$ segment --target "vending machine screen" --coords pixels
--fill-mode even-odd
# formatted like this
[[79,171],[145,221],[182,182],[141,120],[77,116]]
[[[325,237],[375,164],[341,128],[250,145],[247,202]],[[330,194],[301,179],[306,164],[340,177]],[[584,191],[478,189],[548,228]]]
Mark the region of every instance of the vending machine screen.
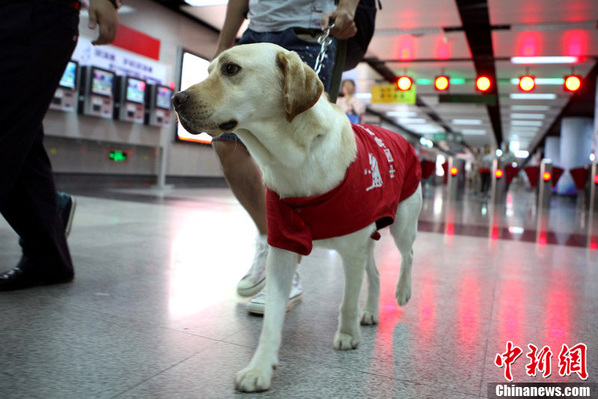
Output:
[[145,101],[145,94],[146,84],[144,81],[132,78],[127,78],[126,97],[126,101],[138,103],[143,104]]
[[172,91],[170,88],[162,86],[158,86],[157,88],[156,97],[156,107],[164,109],[170,109],[171,107],[171,103]]
[[114,81],[114,73],[102,70],[97,68],[93,68],[91,74],[92,72],[92,81],[91,92],[94,94],[111,97]]
[[69,61],[60,81],[59,86],[70,89],[75,89],[77,72],[77,63],[74,61]]

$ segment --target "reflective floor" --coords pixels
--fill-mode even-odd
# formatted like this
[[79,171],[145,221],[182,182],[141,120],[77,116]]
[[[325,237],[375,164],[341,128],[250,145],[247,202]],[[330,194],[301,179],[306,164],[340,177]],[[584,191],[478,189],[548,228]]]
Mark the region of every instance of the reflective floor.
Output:
[[[73,284],[0,294],[0,398],[231,398],[235,397],[290,398],[458,398],[487,397],[487,383],[505,382],[505,367],[499,368],[494,361],[506,358],[508,341],[523,351],[511,366],[513,382],[598,382],[598,254],[594,232],[598,221],[573,200],[555,198],[550,212],[540,212],[534,205],[534,194],[515,184],[502,206],[470,193],[457,200],[447,201],[442,187],[427,187],[415,251],[412,300],[400,309],[393,298],[401,258],[385,230],[376,250],[382,285],[379,325],[362,328],[362,343],[356,351],[340,352],[332,348],[343,281],[339,257],[333,252],[317,248],[300,266],[305,300],[287,314],[279,365],[271,391],[253,395],[234,392],[233,376],[248,363],[256,345],[263,318],[248,315],[245,308],[247,300],[236,295],[235,286],[252,261],[255,227],[227,188],[155,190],[151,188],[85,191],[73,189],[79,204],[69,241],[78,276]],[[0,219],[0,270],[11,269],[20,256],[16,235]],[[541,349],[547,346],[553,355],[551,377],[527,376],[529,344]],[[580,377],[580,362],[561,349],[581,343],[588,348],[583,352],[588,379]],[[558,371],[568,358],[571,370]]]

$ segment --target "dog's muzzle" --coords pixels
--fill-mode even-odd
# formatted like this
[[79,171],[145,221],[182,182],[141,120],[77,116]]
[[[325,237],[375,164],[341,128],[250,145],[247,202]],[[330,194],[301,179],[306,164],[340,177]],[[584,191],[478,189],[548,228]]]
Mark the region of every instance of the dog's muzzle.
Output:
[[171,101],[174,107],[177,111],[179,111],[181,106],[187,101],[189,97],[188,93],[184,91],[181,91],[176,93],[172,96]]

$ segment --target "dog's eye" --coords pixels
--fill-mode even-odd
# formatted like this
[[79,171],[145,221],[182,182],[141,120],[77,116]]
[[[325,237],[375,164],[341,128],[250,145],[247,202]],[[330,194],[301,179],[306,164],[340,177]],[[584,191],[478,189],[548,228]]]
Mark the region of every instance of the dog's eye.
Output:
[[241,67],[240,66],[235,64],[229,63],[230,64],[225,64],[222,69],[223,74],[227,75],[228,76],[233,76],[237,74],[241,69]]

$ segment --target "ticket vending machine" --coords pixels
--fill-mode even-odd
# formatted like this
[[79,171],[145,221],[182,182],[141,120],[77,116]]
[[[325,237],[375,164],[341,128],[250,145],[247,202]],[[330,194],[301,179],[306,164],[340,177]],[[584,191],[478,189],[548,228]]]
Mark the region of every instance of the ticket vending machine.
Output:
[[80,86],[79,107],[79,113],[86,115],[91,116],[109,119],[113,118],[114,101],[113,92],[115,80],[115,73],[111,71],[105,70],[97,67],[89,66],[81,69],[82,83]]
[[162,127],[166,127],[170,126],[171,118],[171,98],[173,94],[173,90],[166,86],[158,85],[149,85],[146,91],[146,108],[145,123],[151,126]]
[[114,94],[115,99],[114,116],[115,119],[127,122],[143,124],[145,117],[145,100],[147,84],[144,80],[126,76],[117,76]]
[[79,79],[78,74],[79,70],[77,61],[69,61],[60,81],[59,86],[56,90],[49,108],[53,110],[68,112],[75,112],[77,108],[78,99],[77,99]]

